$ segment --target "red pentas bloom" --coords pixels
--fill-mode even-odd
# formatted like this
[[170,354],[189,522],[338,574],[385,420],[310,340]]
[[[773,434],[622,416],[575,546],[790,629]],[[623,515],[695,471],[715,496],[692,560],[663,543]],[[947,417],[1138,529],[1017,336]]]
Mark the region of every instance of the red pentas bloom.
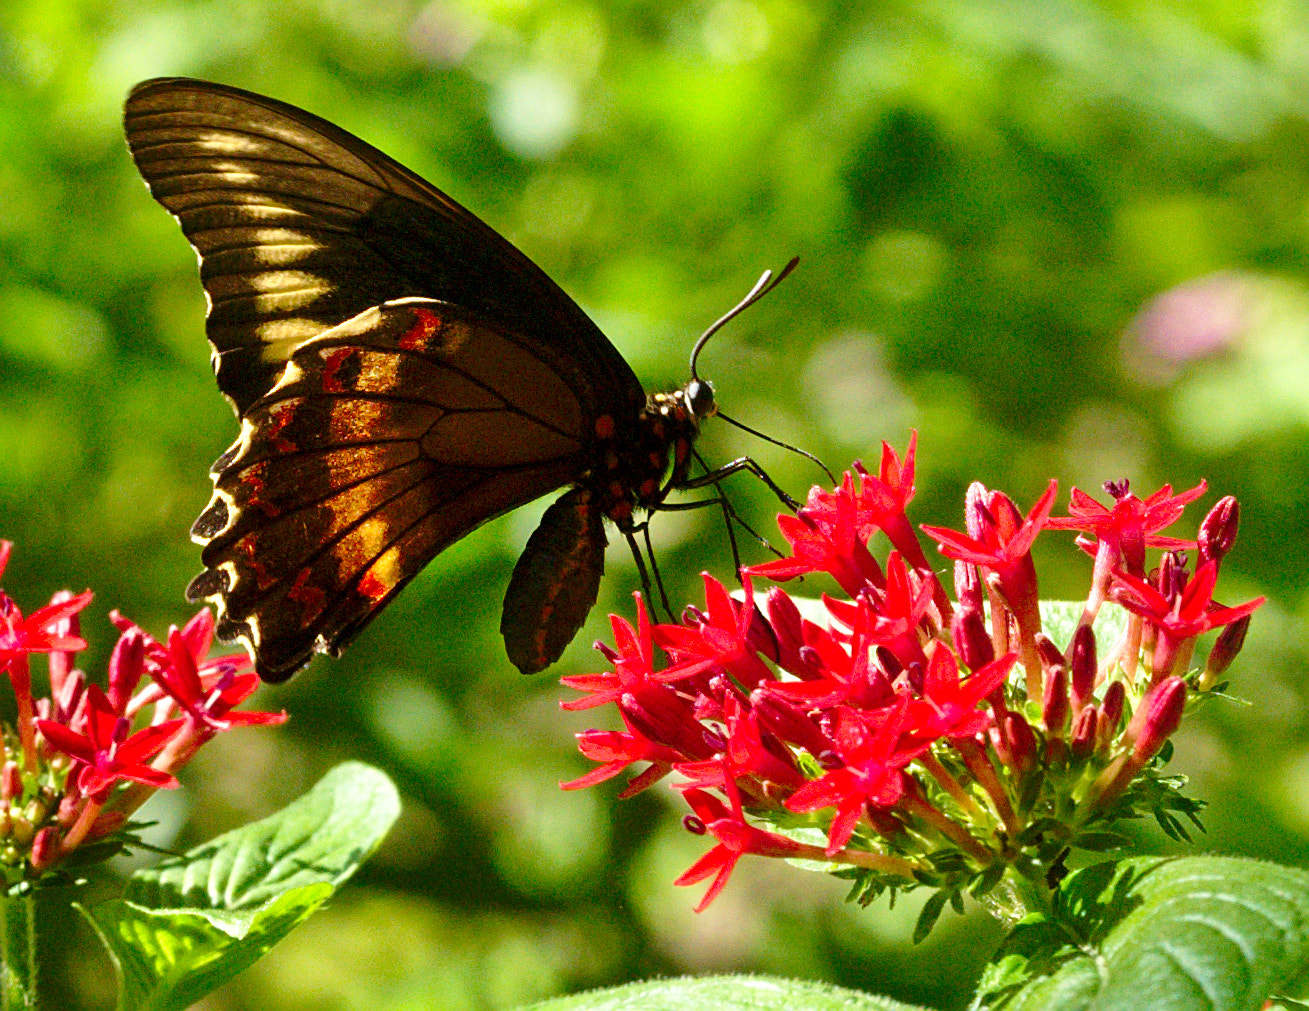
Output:
[[[1226,609],[1211,601],[1219,562],[1232,549],[1238,512],[1234,499],[1222,499],[1201,525],[1201,565],[1193,575],[1172,551],[1149,582],[1119,569],[1153,549],[1193,543],[1159,535],[1206,486],[1175,496],[1168,487],[1140,502],[1115,485],[1117,505],[1107,509],[1075,491],[1072,520],[1050,521],[1057,488],[1053,481],[1025,516],[1005,494],[973,485],[965,502],[966,533],[924,526],[954,565],[955,601],[935,575],[905,512],[913,497],[914,441],[902,459],[886,445],[877,477],[857,465],[834,489],[813,489],[799,514],[778,520],[792,554],[745,570],[742,593],[732,594],[706,574],[704,608],[689,607],[678,624],[653,624],[638,595],[636,628],[614,617],[615,648],[600,647],[612,670],[562,680],[587,695],[565,707],[616,706],[625,729],[578,734],[582,753],[600,764],[567,787],[591,786],[631,769],[626,797],[670,775],[693,812],[684,824],[717,842],[677,883],[711,882],[698,910],[719,894],[745,855],[823,860],[854,882],[853,896],[865,902],[883,890],[931,886],[954,895],[987,893],[1008,873],[1044,889],[1072,848],[1100,845],[1114,820],[1150,813],[1179,838],[1198,809],[1160,769],[1163,744],[1180,723],[1188,698],[1207,687],[1239,651],[1251,613],[1263,599]],[[1032,544],[1050,528],[1092,531],[1113,561],[1114,591],[1107,604],[1127,609],[1126,632],[1112,639],[1095,622],[1105,595],[1097,588],[1100,552],[1086,603],[1040,604]],[[778,586],[759,596],[755,582],[833,578],[842,592],[800,603]],[[1188,669],[1198,636],[1227,624],[1203,672]],[[874,557],[868,542],[880,531],[893,546],[883,562]],[[1143,661],[1151,677],[1133,677]]]
[[[9,596],[0,589],[0,667],[8,672],[17,700],[17,752],[12,747],[13,735],[5,734],[5,754],[0,762],[0,803],[5,811],[0,866],[9,885],[44,877],[85,844],[114,836],[120,844],[132,844],[131,814],[157,789],[177,787],[176,773],[206,740],[234,726],[281,723],[286,714],[233,712],[256,688],[259,680],[245,654],[208,659],[214,622],[207,609],[194,617],[183,630],[171,629],[166,643],[159,642],[124,617],[112,616],[121,633],[108,664],[107,687],[92,683],[73,665],[76,654],[88,645],[79,633],[77,616],[92,596],[57,593],[50,603],[25,618]],[[35,653],[47,655],[51,695],[34,699],[27,657]],[[0,575],[11,552],[11,544],[0,540]]]
[[1180,518],[1186,505],[1202,496],[1208,487],[1204,480],[1187,492],[1173,496],[1171,485],[1166,485],[1143,500],[1130,493],[1128,481],[1105,482],[1104,489],[1115,501],[1113,507],[1106,507],[1076,487],[1072,491],[1068,517],[1052,517],[1045,522],[1048,530],[1075,530],[1095,536],[1093,541],[1078,540],[1096,558],[1092,589],[1089,595],[1083,623],[1093,622],[1108,591],[1112,570],[1120,567],[1130,574],[1139,577],[1145,574],[1146,549],[1150,547],[1175,550],[1195,547],[1195,542],[1164,535],[1157,532],[1170,526]]

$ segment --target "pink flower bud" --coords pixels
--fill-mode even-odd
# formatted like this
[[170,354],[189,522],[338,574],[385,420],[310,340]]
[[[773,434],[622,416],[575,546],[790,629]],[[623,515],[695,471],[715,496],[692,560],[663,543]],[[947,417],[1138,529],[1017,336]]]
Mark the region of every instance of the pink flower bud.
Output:
[[60,834],[54,826],[46,826],[37,832],[32,842],[30,862],[33,870],[45,870],[55,862],[59,855]]
[[983,610],[984,598],[983,586],[977,566],[958,560],[954,564],[954,581],[959,608],[979,612]]
[[1037,632],[1034,637],[1037,650],[1043,669],[1048,670],[1057,665],[1063,664],[1065,659],[1062,653],[1049,637],[1042,632]]
[[759,723],[783,742],[803,748],[816,757],[832,750],[836,746],[819,728],[813,719],[795,705],[764,689],[756,689],[750,697],[753,710]]
[[1234,660],[1242,648],[1249,628],[1252,616],[1248,614],[1226,625],[1218,637],[1210,653],[1203,673],[1200,679],[1200,690],[1207,690],[1227,669]]
[[1097,671],[1096,643],[1093,630],[1090,625],[1079,625],[1073,637],[1070,650],[1069,665],[1072,710],[1075,715],[1079,715],[1092,699]]
[[1013,769],[1020,775],[1030,772],[1037,762],[1037,742],[1033,731],[1025,718],[1016,711],[1009,710],[1001,718],[1001,734],[1007,744]]
[[1180,724],[1187,698],[1187,688],[1184,680],[1176,676],[1169,676],[1151,688],[1139,705],[1126,734],[1126,740],[1133,742],[1133,761],[1139,768],[1155,755]]
[[0,768],[0,799],[11,801],[21,796],[23,792],[22,777],[18,763],[12,760],[8,760]]
[[619,703],[620,708],[635,729],[653,742],[664,745],[693,760],[708,759],[715,751],[706,741],[704,727],[697,721],[691,708],[670,687],[647,684],[641,687],[639,694],[632,692],[624,693]]
[[1073,755],[1077,758],[1086,758],[1095,750],[1097,739],[1098,712],[1095,706],[1085,706],[1074,720],[1070,737],[1070,748]]
[[1125,689],[1122,682],[1115,680],[1108,687],[1100,707],[1100,715],[1097,721],[1097,750],[1105,751],[1118,732],[1122,717],[1125,703]]
[[766,592],[765,603],[770,623],[776,639],[777,662],[785,670],[804,680],[816,676],[812,664],[805,659],[804,649],[803,620],[798,608],[790,596],[778,587],[772,587]]
[[981,610],[961,609],[956,611],[952,623],[951,632],[956,652],[966,667],[971,671],[977,671],[995,659],[994,645],[985,625]]
[[1236,539],[1239,523],[1239,505],[1234,496],[1226,496],[1217,502],[1202,522],[1198,537],[1199,565],[1209,561],[1220,562],[1230,550]]
[[108,697],[116,712],[125,712],[127,704],[145,672],[145,657],[146,653],[145,634],[140,628],[134,626],[122,634],[115,646],[108,665]]
[[1042,722],[1048,733],[1057,736],[1062,736],[1069,714],[1069,706],[1067,684],[1067,674],[1064,666],[1060,664],[1050,669],[1045,679],[1042,706]]

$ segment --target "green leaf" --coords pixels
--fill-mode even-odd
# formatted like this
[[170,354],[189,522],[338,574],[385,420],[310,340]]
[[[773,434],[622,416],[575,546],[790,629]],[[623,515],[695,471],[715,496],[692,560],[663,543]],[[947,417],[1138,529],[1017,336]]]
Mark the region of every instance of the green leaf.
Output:
[[1296,976],[1309,958],[1309,873],[1266,863],[1235,858],[1193,857],[1179,859],[1139,858],[1096,865],[1070,875],[1059,887],[1051,915],[1030,916],[1013,931],[984,975],[975,1006],[1012,1011],[1110,1011],[1148,1008],[1152,1011],[1257,1011],[1274,990]]
[[938,920],[943,910],[949,894],[943,890],[938,890],[931,895],[922,907],[913,932],[913,944],[919,944],[928,936]]
[[246,968],[319,907],[374,849],[399,814],[399,799],[393,784],[380,771],[353,761],[335,767],[309,792],[273,816],[225,834],[155,868],[139,871],[130,878],[123,898],[82,909],[104,941],[119,975],[119,1011],[181,1011]]
[[636,983],[559,998],[532,1005],[530,1011],[784,1011],[801,1008],[807,1011],[913,1011],[922,1007],[820,983],[750,975],[699,978],[687,977]]
[[[1039,604],[1043,630],[1060,649],[1066,649],[1081,617],[1085,601],[1065,601],[1043,600]],[[1122,637],[1127,625],[1128,614],[1122,607],[1115,604],[1106,604],[1100,608],[1093,627],[1098,655],[1103,656]]]

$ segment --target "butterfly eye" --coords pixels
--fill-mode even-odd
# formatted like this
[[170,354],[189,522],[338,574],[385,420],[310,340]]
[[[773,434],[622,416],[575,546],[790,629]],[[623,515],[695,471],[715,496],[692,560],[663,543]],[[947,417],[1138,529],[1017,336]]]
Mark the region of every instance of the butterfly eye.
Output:
[[692,414],[697,420],[713,416],[717,411],[713,387],[709,382],[698,380],[692,380],[686,385],[684,393],[687,404]]

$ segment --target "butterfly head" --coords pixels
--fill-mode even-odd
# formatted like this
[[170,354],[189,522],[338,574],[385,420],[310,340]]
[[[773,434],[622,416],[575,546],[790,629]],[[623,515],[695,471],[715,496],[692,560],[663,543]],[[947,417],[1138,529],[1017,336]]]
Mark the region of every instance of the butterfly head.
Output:
[[688,382],[679,392],[679,398],[692,419],[697,422],[715,415],[718,410],[713,387],[710,382],[696,378]]

